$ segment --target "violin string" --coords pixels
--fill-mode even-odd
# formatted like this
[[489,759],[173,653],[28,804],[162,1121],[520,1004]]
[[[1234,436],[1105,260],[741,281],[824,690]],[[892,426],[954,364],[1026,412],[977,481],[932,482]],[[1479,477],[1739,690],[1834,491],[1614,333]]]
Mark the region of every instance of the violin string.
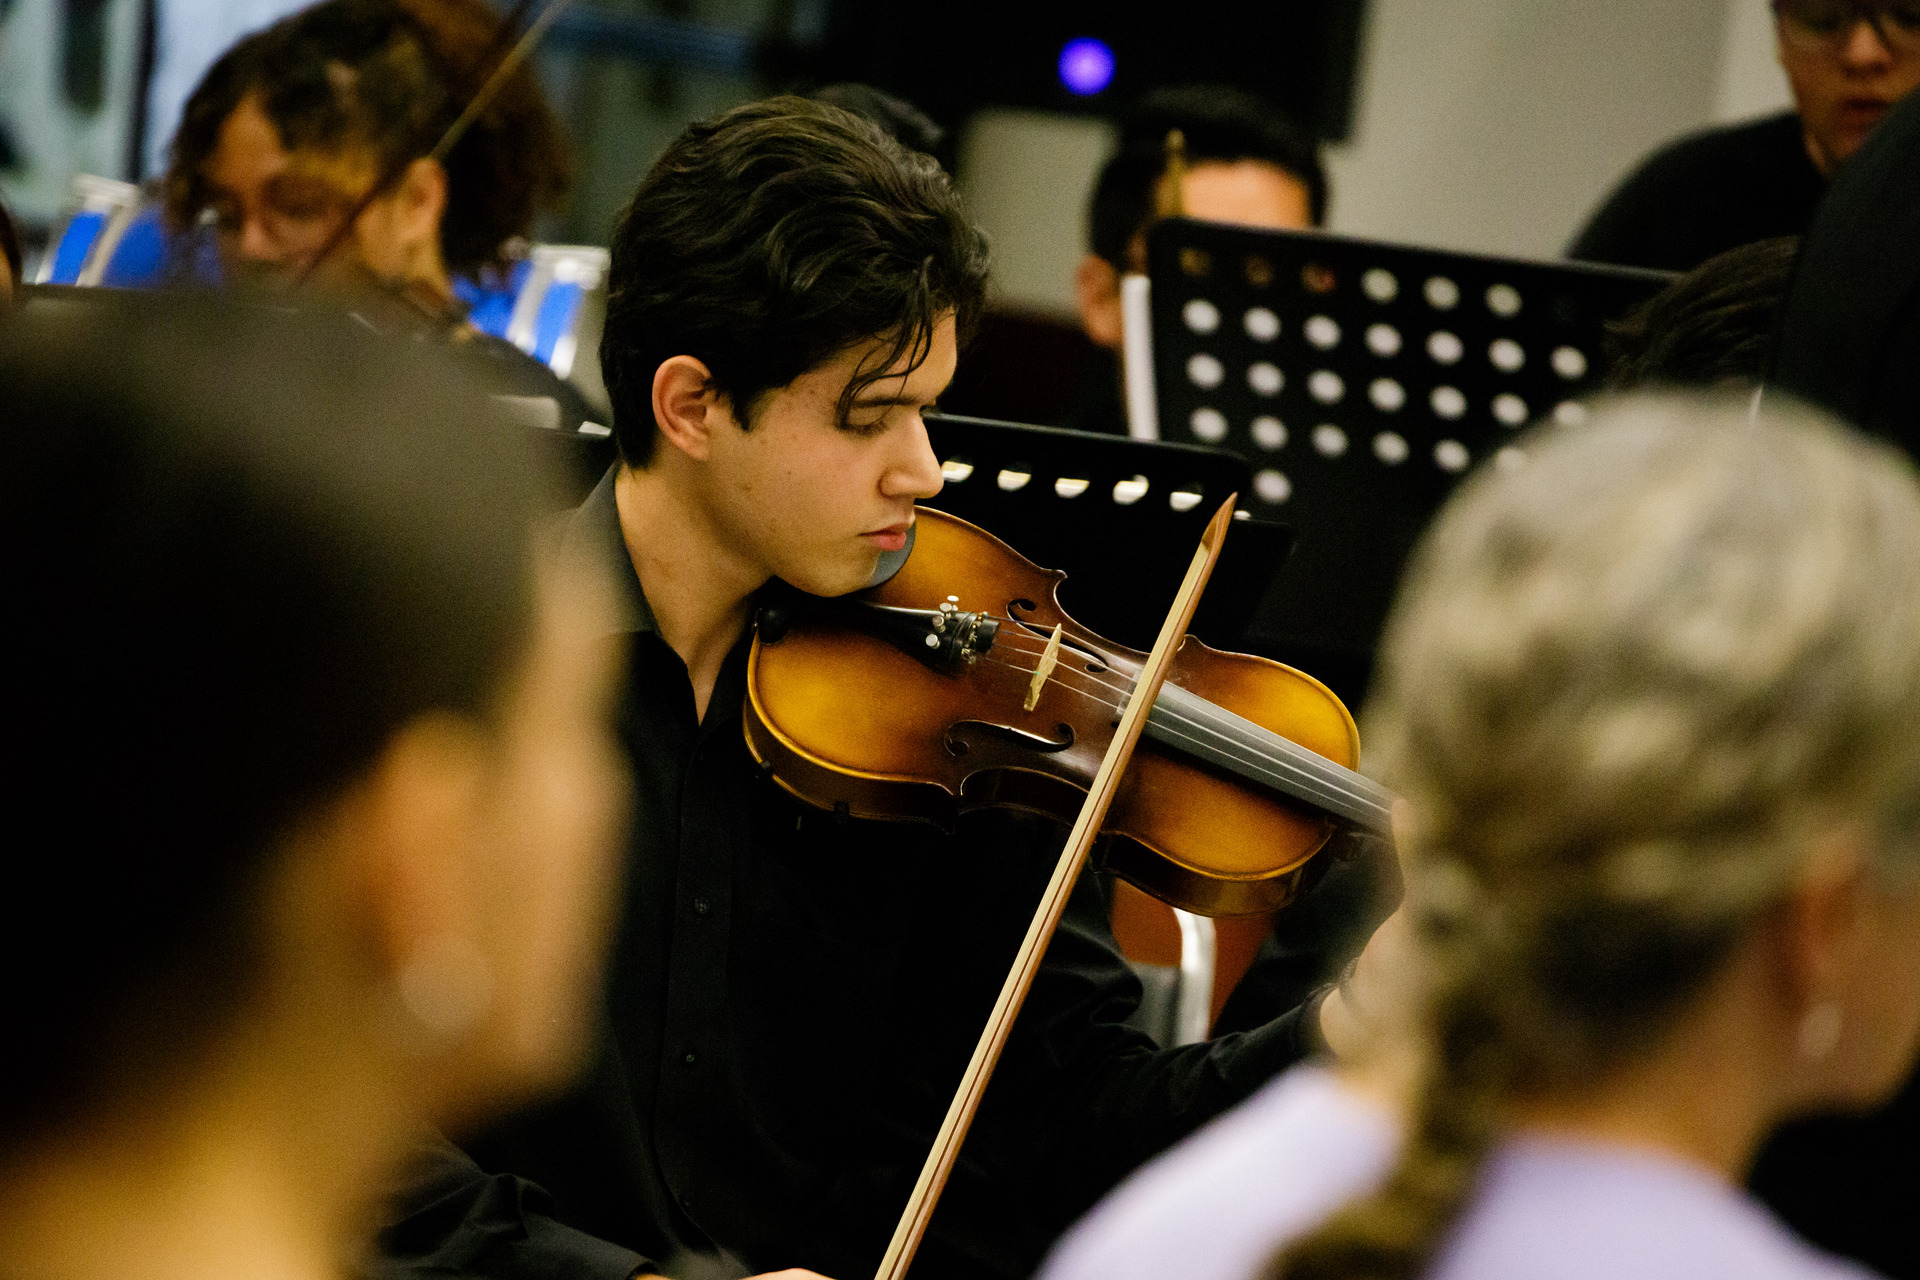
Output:
[[[1383,814],[1391,807],[1377,786],[1360,774],[1248,721],[1252,728],[1272,737],[1287,755],[1279,755],[1258,742],[1246,741],[1243,725],[1233,722],[1245,719],[1197,698],[1203,706],[1227,719],[1214,723],[1187,715],[1163,703],[1156,703],[1153,716],[1169,728],[1178,727],[1198,733],[1244,765],[1257,768],[1278,759],[1336,795],[1362,807]],[[1075,690],[1118,714],[1133,690],[1133,684],[1104,680],[1071,664],[1061,664],[1053,679],[1071,676],[1116,696],[1114,701],[1080,688]],[[1038,658],[1044,649],[1044,642],[1028,633],[1026,625],[1009,616],[991,615],[1004,624],[994,641],[995,650],[1003,646],[1015,653]],[[1036,668],[990,657],[989,661],[1030,676]],[[1115,667],[1096,651],[1093,655],[1111,671]],[[1082,661],[1088,654],[1070,649]],[[1028,640],[1032,647],[1015,642]]]
[[[1249,741],[1238,724],[1220,725],[1190,716],[1164,702],[1156,702],[1150,722],[1169,743],[1189,750],[1210,749],[1247,776],[1271,783],[1300,799],[1334,810],[1365,825],[1383,827],[1390,815],[1390,804],[1373,784],[1358,774],[1257,725],[1253,727],[1282,745],[1278,752],[1264,743]],[[1085,690],[1074,691],[1116,713],[1121,704]],[[1018,663],[990,658],[986,660],[1028,676],[1034,670]]]
[[[1156,703],[1153,716],[1168,730],[1177,727],[1198,732],[1202,738],[1243,765],[1264,773],[1276,762],[1326,789],[1329,793],[1382,817],[1390,812],[1390,801],[1382,790],[1362,775],[1252,722],[1196,697],[1204,710],[1199,717],[1189,716],[1163,703]],[[1014,627],[996,636],[996,648],[1004,640],[1009,651],[1037,657],[1042,650],[1021,645],[1015,640],[1041,641],[1028,635],[1023,625],[1009,618]],[[1117,703],[1077,690],[1115,711],[1122,707],[1133,686],[1094,678],[1092,683],[1119,696]],[[1263,742],[1247,740],[1247,726],[1281,744],[1277,751]],[[1014,663],[1000,663],[1030,676],[1033,669]],[[1070,666],[1065,671],[1083,680],[1091,677]]]
[[[1372,783],[1357,773],[1257,725],[1253,726],[1283,744],[1281,752],[1245,738],[1245,729],[1229,720],[1215,722],[1190,716],[1163,703],[1156,703],[1153,716],[1168,729],[1183,729],[1187,742],[1205,742],[1242,765],[1275,781],[1288,769],[1351,805],[1384,817],[1390,807]],[[1074,691],[1117,713],[1123,706],[1133,686],[1101,680],[1070,666],[1058,675],[1091,682],[1096,688],[1118,695],[1118,702],[1082,688]],[[1014,653],[1037,657],[1042,650],[1013,643],[1014,638],[1026,639],[1023,629],[1005,635],[1005,648]],[[1029,676],[1036,668],[989,656],[986,660]],[[1205,704],[1225,717],[1231,713]],[[995,649],[1000,647],[1003,639],[996,636]]]

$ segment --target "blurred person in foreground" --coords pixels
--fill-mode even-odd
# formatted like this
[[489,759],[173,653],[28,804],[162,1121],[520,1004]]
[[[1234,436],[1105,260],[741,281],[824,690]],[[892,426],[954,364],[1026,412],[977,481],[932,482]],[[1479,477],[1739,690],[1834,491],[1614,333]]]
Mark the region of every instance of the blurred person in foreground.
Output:
[[459,1127],[571,1075],[587,1034],[608,926],[624,777],[610,729],[612,599],[598,567],[534,540],[543,498],[521,438],[435,364],[390,348],[338,317],[307,320],[178,297],[135,295],[93,308],[19,312],[0,323],[0,419],[8,424],[0,486],[18,627],[5,673],[12,749],[5,785],[16,869],[0,946],[9,1047],[0,1070],[0,1247],[9,1275],[44,1280],[342,1278],[366,1258],[376,1195],[432,1124]]
[[1903,1079],[1920,1035],[1920,675],[1920,487],[1907,460],[1806,410],[1777,405],[1751,420],[1745,399],[1640,397],[1601,406],[1588,426],[1536,433],[1517,472],[1484,469],[1451,500],[1418,551],[1388,628],[1368,723],[1378,770],[1404,797],[1396,819],[1409,885],[1391,983],[1375,985],[1374,1042],[1334,1070],[1306,1066],[1131,1181],[1066,1239],[1046,1277],[1449,1277],[1864,1277],[1868,1272],[1807,1247],[1737,1187],[1763,1136],[1783,1118],[1816,1108],[1870,1106]]
[[445,338],[482,368],[496,391],[554,400],[561,428],[573,429],[589,411],[578,393],[520,348],[474,329],[455,291],[455,276],[500,282],[540,211],[553,205],[571,182],[571,151],[529,65],[513,71],[443,161],[428,154],[484,83],[505,48],[499,42],[502,15],[483,0],[324,0],[241,40],[210,68],[185,105],[164,184],[166,211],[176,231],[210,224],[224,273],[241,285],[285,290],[302,283],[349,302],[384,328],[421,331]]
[[1854,154],[1893,107],[1920,86],[1920,0],[1773,0],[1778,54],[1793,92],[1794,110],[1756,121],[1698,133],[1663,147],[1623,180],[1576,238],[1568,253],[1573,259],[1685,272],[1727,249],[1767,238],[1804,235],[1834,173]]
[[1146,239],[1166,178],[1168,132],[1178,129],[1184,136],[1188,166],[1179,195],[1187,217],[1265,228],[1297,229],[1321,226],[1328,202],[1328,184],[1316,141],[1276,107],[1242,90],[1220,85],[1190,85],[1159,89],[1146,95],[1123,122],[1118,150],[1101,170],[1088,204],[1088,248],[1075,273],[1075,300],[1083,331],[1094,346],[1083,372],[1079,404],[1065,426],[1126,435],[1118,354],[1122,339],[1121,277],[1146,271]]

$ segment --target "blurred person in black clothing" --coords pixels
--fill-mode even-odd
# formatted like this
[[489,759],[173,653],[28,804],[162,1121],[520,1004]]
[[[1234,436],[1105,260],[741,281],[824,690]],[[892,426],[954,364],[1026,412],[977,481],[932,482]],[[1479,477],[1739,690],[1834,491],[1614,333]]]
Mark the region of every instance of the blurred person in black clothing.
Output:
[[1779,57],[1792,87],[1796,110],[1761,120],[1693,135],[1659,150],[1619,185],[1575,240],[1568,253],[1574,259],[1684,272],[1725,250],[1763,239],[1804,234],[1833,174],[1857,150],[1893,106],[1920,85],[1920,0],[1773,0]]
[[1084,364],[1079,404],[1065,426],[1126,434],[1118,358],[1121,336],[1121,276],[1146,271],[1146,237],[1165,178],[1167,135],[1177,128],[1184,137],[1189,168],[1179,192],[1187,214],[1194,218],[1268,228],[1308,228],[1323,224],[1328,201],[1328,184],[1316,141],[1276,107],[1242,90],[1226,86],[1194,85],[1160,89],[1146,95],[1124,120],[1118,149],[1099,174],[1088,207],[1088,250],[1076,271],[1075,296],[1083,331],[1095,347]]
[[[512,1238],[552,1218],[628,1252],[590,1256],[558,1247],[541,1263],[480,1273],[624,1280],[633,1270],[731,1274],[795,1263],[838,1277],[871,1275],[892,1233],[1061,846],[1056,825],[999,809],[962,815],[953,829],[852,819],[802,806],[756,766],[741,728],[752,620],[759,590],[774,577],[817,595],[843,595],[885,574],[910,546],[914,504],[942,487],[922,417],[945,387],[985,300],[986,247],[938,166],[850,113],[801,98],[773,98],[691,127],[649,173],[616,229],[603,357],[622,460],[572,519],[569,539],[605,553],[627,595],[625,741],[636,778],[624,916],[607,984],[606,1019],[589,1081],[567,1098],[474,1137],[467,1148],[482,1169],[535,1182],[553,1198],[551,1215],[518,1210],[478,1182],[464,1201],[446,1181],[388,1234],[388,1267],[419,1274],[458,1264],[472,1239]],[[1341,1035],[1344,999],[1332,993],[1243,1035],[1163,1051],[1125,1025],[1142,989],[1113,942],[1097,884],[1085,877],[1049,950],[913,1268],[919,1278],[1026,1276],[1066,1224],[1140,1162],[1255,1090],[1280,1069]]]

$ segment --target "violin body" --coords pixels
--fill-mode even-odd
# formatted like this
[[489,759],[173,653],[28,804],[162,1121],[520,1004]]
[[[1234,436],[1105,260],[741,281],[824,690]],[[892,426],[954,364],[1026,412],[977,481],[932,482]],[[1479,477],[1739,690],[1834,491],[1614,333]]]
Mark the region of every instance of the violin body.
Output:
[[[1146,657],[1080,628],[1061,608],[1055,591],[1066,575],[1038,567],[981,529],[924,507],[918,513],[913,551],[895,577],[850,599],[886,617],[952,619],[901,640],[846,625],[829,601],[771,624],[764,613],[751,652],[744,716],[749,748],[780,785],[805,802],[863,818],[951,823],[961,811],[1005,805],[1072,820],[1113,737],[1125,699]],[[1167,722],[1140,742],[1102,829],[1101,857],[1107,868],[1171,905],[1210,916],[1252,914],[1282,907],[1296,894],[1306,865],[1337,829],[1329,812],[1168,744],[1182,737],[1180,708],[1211,705],[1347,771],[1358,765],[1359,737],[1352,716],[1332,692],[1308,675],[1263,658],[1216,651],[1187,636],[1149,720]],[[915,650],[921,641],[932,651],[964,625],[975,647],[941,665]],[[1031,699],[1049,637],[1060,628],[1056,662]]]

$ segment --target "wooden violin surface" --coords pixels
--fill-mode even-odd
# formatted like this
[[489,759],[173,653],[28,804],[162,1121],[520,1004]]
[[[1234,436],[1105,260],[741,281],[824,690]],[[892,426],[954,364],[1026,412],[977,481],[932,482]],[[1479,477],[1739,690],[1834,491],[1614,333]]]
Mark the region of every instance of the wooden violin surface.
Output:
[[[985,805],[1010,806],[1071,818],[1099,766],[1145,656],[1084,630],[1061,609],[1055,591],[1065,575],[1038,567],[977,527],[941,512],[920,510],[913,553],[893,579],[852,599],[890,629],[881,636],[833,601],[797,611],[774,633],[764,619],[750,659],[745,717],[750,748],[783,787],[809,803],[867,818],[950,823],[961,811]],[[1360,745],[1352,717],[1331,691],[1310,676],[1264,658],[1221,652],[1185,638],[1102,830],[1102,859],[1111,870],[1172,905],[1211,916],[1266,912],[1291,900],[1306,862],[1326,844],[1341,819],[1384,828],[1385,794],[1355,773]],[[1036,673],[1057,627],[1057,656],[1028,709]],[[974,642],[963,654],[953,640],[964,629]]]

